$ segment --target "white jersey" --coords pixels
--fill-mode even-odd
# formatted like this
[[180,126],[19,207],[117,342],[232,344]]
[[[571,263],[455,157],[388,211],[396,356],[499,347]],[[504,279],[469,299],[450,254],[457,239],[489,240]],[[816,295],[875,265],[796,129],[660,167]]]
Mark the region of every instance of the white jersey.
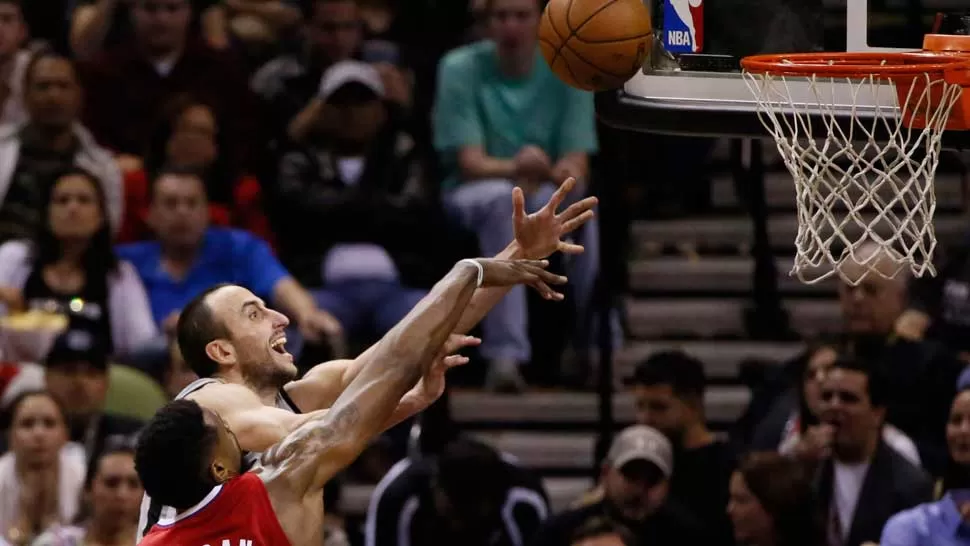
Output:
[[[142,499],[137,533],[136,544],[141,541],[143,537],[156,524],[160,522],[164,523],[173,521],[176,514],[175,509],[153,501],[146,493]],[[182,399],[208,385],[214,383],[221,383],[221,380],[214,378],[201,378],[194,381],[183,389],[174,399]],[[282,388],[278,393],[276,398],[275,407],[295,413],[301,413]],[[244,452],[244,470],[248,468],[258,460],[260,453]]]

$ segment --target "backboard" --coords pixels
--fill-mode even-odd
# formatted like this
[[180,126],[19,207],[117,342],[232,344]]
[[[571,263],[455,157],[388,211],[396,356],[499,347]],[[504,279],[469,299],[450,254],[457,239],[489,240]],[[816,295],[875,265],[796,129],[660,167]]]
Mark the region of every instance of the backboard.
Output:
[[[621,89],[597,94],[597,113],[605,123],[618,128],[651,133],[698,136],[762,137],[767,135],[757,116],[757,103],[739,71],[738,62],[741,57],[759,53],[809,51],[900,51],[921,49],[923,35],[932,31],[938,13],[966,12],[970,7],[967,0],[802,0],[795,2],[779,0],[645,0],[650,7],[655,29],[656,46],[647,65]],[[702,4],[700,54],[680,46],[689,34],[675,17],[673,4],[688,4],[693,9]],[[893,92],[877,92],[869,96],[857,97],[855,115],[862,117],[893,107]],[[945,136],[944,147],[970,150],[970,131],[951,131]],[[807,82],[795,82],[791,94],[796,103],[813,104],[815,100]],[[850,114],[850,86],[834,89],[835,103],[845,105],[846,115]],[[679,40],[675,33],[685,36]]]

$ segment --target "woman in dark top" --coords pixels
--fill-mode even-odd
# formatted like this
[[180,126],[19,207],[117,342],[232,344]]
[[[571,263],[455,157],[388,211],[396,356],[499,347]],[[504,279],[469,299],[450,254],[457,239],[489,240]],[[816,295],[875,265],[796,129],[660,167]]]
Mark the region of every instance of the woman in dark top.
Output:
[[742,463],[731,479],[729,502],[726,511],[731,518],[737,543],[749,546],[819,546],[823,544],[820,519],[814,508],[815,504],[812,486],[812,476],[808,468],[796,461],[774,453],[752,453]]
[[71,343],[75,339],[82,344],[108,347],[112,354],[128,353],[154,337],[156,332],[145,290],[130,264],[119,262],[113,250],[110,231],[104,212],[104,195],[99,182],[89,173],[75,167],[60,174],[46,187],[42,215],[46,220],[32,241],[11,241],[0,246],[0,291],[9,312],[21,307],[63,312],[70,318],[67,330],[56,343]]

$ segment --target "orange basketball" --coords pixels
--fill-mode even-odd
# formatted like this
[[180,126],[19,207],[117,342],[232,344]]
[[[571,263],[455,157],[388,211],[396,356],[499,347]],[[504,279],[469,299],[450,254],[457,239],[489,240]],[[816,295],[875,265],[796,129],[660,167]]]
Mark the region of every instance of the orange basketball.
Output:
[[565,83],[584,90],[602,90],[620,87],[638,71],[648,55],[653,32],[649,12],[642,0],[550,0],[545,9],[540,22],[539,39],[542,54],[553,71]]

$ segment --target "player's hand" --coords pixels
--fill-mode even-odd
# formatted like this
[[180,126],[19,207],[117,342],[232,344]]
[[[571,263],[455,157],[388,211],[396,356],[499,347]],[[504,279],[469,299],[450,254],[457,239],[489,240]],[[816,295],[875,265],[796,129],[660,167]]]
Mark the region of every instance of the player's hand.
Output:
[[530,286],[538,291],[544,299],[559,301],[565,298],[562,294],[552,289],[549,285],[561,285],[567,283],[567,278],[547,271],[548,261],[542,260],[506,260],[481,258],[476,260],[483,266],[483,286],[490,287],[506,287],[521,284]]
[[517,179],[524,180],[530,182],[540,182],[549,181],[551,178],[552,163],[549,157],[539,146],[528,145],[520,149],[513,159]]
[[558,251],[568,254],[580,254],[584,252],[584,246],[563,241],[562,238],[578,228],[594,217],[593,209],[598,202],[597,198],[589,197],[573,204],[560,213],[556,211],[567,196],[576,186],[576,179],[571,177],[564,181],[546,204],[539,211],[526,215],[525,206],[525,196],[522,190],[518,188],[513,189],[513,227],[515,239],[524,257],[531,259],[543,259]]
[[468,363],[468,357],[456,353],[461,349],[478,345],[482,342],[478,337],[464,335],[452,334],[442,347],[428,371],[417,384],[406,396],[412,398],[418,411],[425,409],[437,400],[444,392],[446,384],[445,375],[448,370]]

